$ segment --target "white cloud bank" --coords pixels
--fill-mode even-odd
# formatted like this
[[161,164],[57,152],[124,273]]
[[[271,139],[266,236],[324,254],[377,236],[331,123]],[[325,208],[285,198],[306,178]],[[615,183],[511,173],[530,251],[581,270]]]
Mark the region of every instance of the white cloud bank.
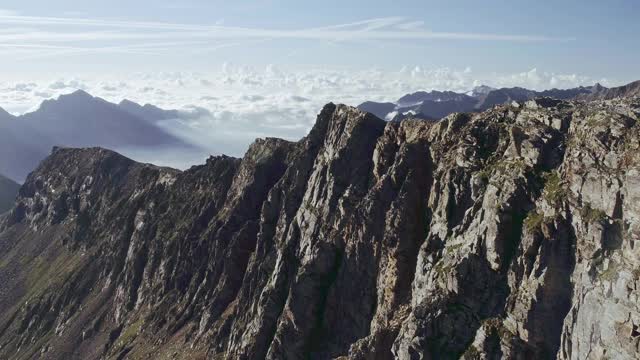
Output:
[[[449,90],[465,92],[481,84],[497,87],[520,86],[540,90],[554,87],[567,88],[599,82],[605,85],[619,85],[606,79],[595,79],[574,74],[556,74],[535,69],[512,74],[477,74],[470,68],[460,69],[440,68],[436,69],[413,66],[390,72],[374,69],[354,71],[310,69],[297,71],[281,69],[272,65],[259,69],[251,67],[226,64],[218,71],[207,74],[183,72],[161,73],[138,73],[125,76],[106,76],[86,78],[27,79],[21,82],[0,82],[0,106],[13,113],[22,113],[35,109],[44,99],[81,89],[115,103],[126,98],[143,104],[149,103],[168,109],[181,109],[185,115],[182,120],[163,122],[164,127],[202,146],[211,154],[225,153],[240,157],[248,145],[257,137],[272,136],[295,140],[305,135],[314,123],[316,114],[327,102],[344,103],[355,106],[366,100],[381,101],[394,101],[404,94],[420,90]],[[192,153],[182,162],[202,162],[208,154]],[[142,159],[174,166],[182,164],[177,160],[165,161],[144,157]]]

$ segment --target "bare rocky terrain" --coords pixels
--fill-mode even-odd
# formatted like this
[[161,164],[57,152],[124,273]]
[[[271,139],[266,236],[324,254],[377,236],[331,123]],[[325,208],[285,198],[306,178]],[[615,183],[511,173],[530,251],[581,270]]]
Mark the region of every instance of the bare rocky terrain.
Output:
[[242,159],[219,156],[184,172],[135,162],[109,150],[56,148],[27,179],[12,211],[0,217],[0,359],[296,359],[637,359],[640,353],[640,245],[640,167],[640,98],[629,97],[586,102],[540,99],[497,106],[480,113],[450,115],[438,122],[407,120],[389,123],[352,107],[326,104],[309,136],[296,143],[272,138],[257,140]]

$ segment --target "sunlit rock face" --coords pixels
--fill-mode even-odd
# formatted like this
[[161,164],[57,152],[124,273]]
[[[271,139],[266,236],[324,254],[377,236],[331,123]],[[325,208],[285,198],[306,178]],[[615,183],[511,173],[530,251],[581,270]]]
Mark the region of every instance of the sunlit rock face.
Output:
[[553,359],[635,359],[639,355],[640,217],[640,99],[628,98],[584,103],[543,99],[512,103],[475,114],[452,114],[437,122],[413,121],[387,122],[352,107],[330,104],[324,107],[309,135],[297,143],[272,138],[257,140],[242,159],[219,156],[184,172],[137,163],[106,149],[56,149],[24,183],[14,208],[0,220],[0,358],[25,359],[337,359]]

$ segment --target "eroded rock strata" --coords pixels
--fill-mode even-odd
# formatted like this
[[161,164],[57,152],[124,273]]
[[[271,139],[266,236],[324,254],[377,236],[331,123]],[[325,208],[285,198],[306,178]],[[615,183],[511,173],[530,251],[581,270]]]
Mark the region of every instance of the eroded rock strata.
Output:
[[350,107],[328,104],[321,112],[309,136],[296,143],[271,138],[254,142],[243,159],[212,157],[205,164],[183,172],[137,163],[105,149],[56,149],[23,184],[15,208],[0,220],[0,358],[23,359],[394,359],[546,359],[634,359],[639,355],[640,217],[640,100],[628,99],[583,103],[542,99],[495,108],[479,114],[453,114],[436,123],[407,120],[392,124]]

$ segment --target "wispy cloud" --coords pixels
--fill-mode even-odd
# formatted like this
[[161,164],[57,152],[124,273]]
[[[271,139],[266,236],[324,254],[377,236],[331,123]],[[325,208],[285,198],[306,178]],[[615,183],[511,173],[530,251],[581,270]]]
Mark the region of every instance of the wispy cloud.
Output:
[[[244,41],[285,40],[328,41],[394,41],[403,40],[416,41],[439,40],[493,41],[502,42],[534,42],[569,41],[574,38],[521,34],[506,34],[458,32],[442,32],[425,30],[422,22],[400,17],[379,18],[322,27],[289,29],[280,29],[224,26],[222,22],[210,25],[96,19],[92,18],[24,16],[12,11],[0,10],[0,23],[8,27],[0,32],[0,42],[6,48],[13,44],[18,48],[26,49],[30,46],[41,51],[49,46],[67,43],[77,52],[113,51],[120,52],[125,47],[130,51],[153,42],[165,42],[170,39],[178,43],[188,41],[231,41],[235,43]],[[213,50],[231,46],[215,44],[211,47]],[[98,45],[97,42],[110,42],[109,46]],[[50,53],[57,56],[59,51]]]

